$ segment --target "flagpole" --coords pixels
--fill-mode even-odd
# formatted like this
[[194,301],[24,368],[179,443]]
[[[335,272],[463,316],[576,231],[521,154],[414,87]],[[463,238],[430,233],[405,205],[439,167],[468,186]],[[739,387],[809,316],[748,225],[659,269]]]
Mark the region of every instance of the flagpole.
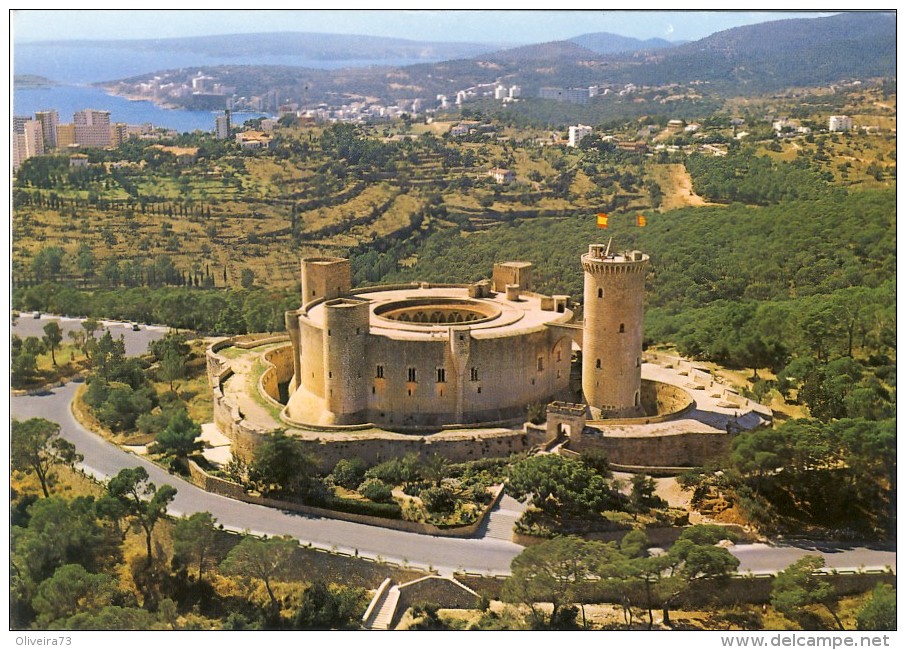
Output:
[[609,257],[609,252],[612,241],[612,235],[609,239],[606,251],[605,252],[605,258]]

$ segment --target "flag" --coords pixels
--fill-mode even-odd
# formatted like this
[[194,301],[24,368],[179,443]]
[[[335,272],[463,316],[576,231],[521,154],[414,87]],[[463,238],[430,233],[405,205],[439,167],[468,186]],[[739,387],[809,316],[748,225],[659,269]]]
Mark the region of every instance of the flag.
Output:
[[646,226],[647,222],[646,217],[641,214],[637,214],[637,225],[638,227],[642,227]]
[[600,228],[608,228],[608,216],[604,213],[597,213],[597,226]]

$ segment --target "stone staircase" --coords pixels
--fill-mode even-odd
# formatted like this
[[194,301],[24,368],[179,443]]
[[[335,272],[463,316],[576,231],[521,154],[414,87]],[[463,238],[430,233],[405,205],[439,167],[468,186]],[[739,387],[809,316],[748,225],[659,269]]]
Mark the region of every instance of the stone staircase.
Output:
[[527,505],[521,503],[515,499],[505,494],[489,515],[483,536],[481,537],[499,539],[506,541],[512,541],[513,528],[515,524],[527,507]]
[[400,595],[399,586],[393,585],[386,589],[381,589],[376,597],[377,601],[371,604],[374,606],[369,608],[371,615],[367,612],[363,624],[366,629],[377,630],[386,630],[390,629],[396,610]]

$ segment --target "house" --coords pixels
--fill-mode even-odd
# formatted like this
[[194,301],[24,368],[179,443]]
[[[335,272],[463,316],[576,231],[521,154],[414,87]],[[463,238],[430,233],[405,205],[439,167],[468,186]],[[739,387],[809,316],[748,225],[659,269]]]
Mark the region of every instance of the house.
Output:
[[269,134],[259,131],[250,130],[242,132],[236,134],[236,141],[240,146],[243,151],[249,151],[263,149],[267,149],[271,146],[272,138]]
[[511,170],[495,167],[488,171],[487,175],[493,177],[497,184],[508,184],[514,182],[516,178],[515,173]]
[[158,144],[150,147],[156,149],[172,154],[176,159],[177,165],[184,166],[192,164],[197,160],[199,148],[195,147],[187,147],[167,146]]

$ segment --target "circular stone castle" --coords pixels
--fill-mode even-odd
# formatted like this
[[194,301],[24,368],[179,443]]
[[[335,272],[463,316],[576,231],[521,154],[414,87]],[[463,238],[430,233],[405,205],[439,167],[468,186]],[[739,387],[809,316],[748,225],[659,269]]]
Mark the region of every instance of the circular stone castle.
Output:
[[[699,465],[727,448],[732,433],[769,423],[771,410],[741,397],[704,369],[689,361],[642,352],[644,286],[649,257],[639,251],[612,252],[609,244],[592,244],[580,258],[584,274],[583,318],[578,320],[568,295],[546,296],[533,291],[532,266],[529,262],[495,263],[491,279],[469,284],[412,283],[354,289],[350,261],[332,256],[301,260],[302,306],[285,314],[287,335],[253,340],[242,337],[213,343],[207,354],[216,426],[229,438],[234,452],[248,457],[273,431],[284,430],[317,456],[328,469],[340,458],[358,456],[370,463],[411,452],[442,455],[454,461],[503,455],[562,443],[576,453],[592,448],[602,449],[616,466],[670,469]],[[546,409],[546,426],[527,424],[529,411]]]
[[576,325],[568,296],[545,296],[532,292],[532,265],[524,261],[495,264],[492,280],[469,285],[428,285],[352,290],[350,261],[340,258],[310,258],[302,261],[303,306],[285,315],[293,351],[293,372],[285,414],[289,422],[318,426],[370,424],[397,432],[455,425],[488,426],[525,421],[528,405],[575,399],[569,387],[573,341],[583,348],[582,385],[585,398],[595,413],[619,416],[641,415],[642,304],[647,256],[638,251],[611,255],[603,245],[593,245],[582,259],[585,269],[586,327]]

